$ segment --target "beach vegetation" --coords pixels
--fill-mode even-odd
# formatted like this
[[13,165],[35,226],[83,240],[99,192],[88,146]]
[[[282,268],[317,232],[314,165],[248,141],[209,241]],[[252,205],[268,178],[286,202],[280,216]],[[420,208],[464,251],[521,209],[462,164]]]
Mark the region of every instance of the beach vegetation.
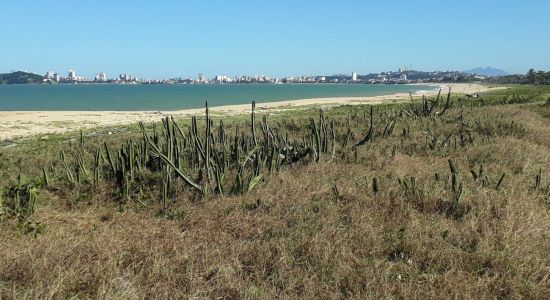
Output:
[[231,117],[212,116],[207,104],[203,114],[187,119],[164,118],[156,122],[51,135],[47,140],[35,137],[15,141],[15,146],[0,145],[0,298],[342,298],[545,298],[550,292],[550,179],[550,107],[547,100],[550,94],[546,87],[521,86],[485,93],[473,98],[443,90],[434,97],[411,98],[408,103],[397,103],[258,112],[252,102],[249,114]]

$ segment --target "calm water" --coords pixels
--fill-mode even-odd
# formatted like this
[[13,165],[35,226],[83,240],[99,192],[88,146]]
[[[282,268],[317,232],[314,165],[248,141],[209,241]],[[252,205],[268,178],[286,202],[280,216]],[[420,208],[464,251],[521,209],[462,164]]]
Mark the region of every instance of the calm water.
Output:
[[268,102],[309,98],[360,96],[373,96],[386,95],[401,92],[415,91],[430,89],[425,86],[397,85],[356,85],[334,84],[303,84],[281,85],[249,84],[245,85],[0,85],[0,111],[59,111],[84,110],[89,111],[112,110],[173,110],[203,107],[206,100],[212,106],[249,103],[253,100],[260,102]]

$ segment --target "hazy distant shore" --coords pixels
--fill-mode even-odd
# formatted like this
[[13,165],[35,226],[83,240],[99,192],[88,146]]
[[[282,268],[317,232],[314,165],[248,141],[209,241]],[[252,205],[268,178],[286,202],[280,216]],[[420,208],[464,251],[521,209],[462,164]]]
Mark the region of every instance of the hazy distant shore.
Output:
[[[204,108],[172,111],[0,111],[0,140],[44,134],[69,132],[77,130],[97,127],[123,125],[141,122],[150,122],[159,121],[162,117],[171,115],[177,118],[182,118],[204,114]],[[341,97],[319,98],[281,101],[257,104],[257,110],[262,111],[271,111],[315,105],[325,106],[372,104],[379,104],[385,102],[401,102],[409,99],[409,93],[397,93],[391,95],[364,97]],[[451,87],[453,93],[472,94],[502,87],[490,87],[479,84],[426,84],[426,90],[419,94],[432,95],[437,93],[437,85],[445,90]],[[251,104],[232,105],[211,107],[210,112],[219,115],[232,115],[250,112]]]

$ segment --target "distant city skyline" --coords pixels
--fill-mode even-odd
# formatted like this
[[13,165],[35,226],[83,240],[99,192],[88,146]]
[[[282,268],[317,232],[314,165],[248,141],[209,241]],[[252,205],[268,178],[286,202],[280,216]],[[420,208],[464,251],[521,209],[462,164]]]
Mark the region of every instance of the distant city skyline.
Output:
[[[211,77],[204,74],[199,74],[194,78],[190,77],[186,78],[166,78],[158,79],[142,78],[129,74],[121,74],[116,77],[109,78],[105,72],[96,73],[94,78],[87,78],[77,75],[76,70],[70,69],[67,76],[63,77],[58,73],[49,70],[44,76],[38,77],[41,83],[52,84],[60,83],[65,84],[97,84],[101,83],[114,84],[246,84],[269,83],[273,84],[296,83],[334,83],[357,84],[406,84],[423,83],[446,82],[466,82],[490,80],[495,76],[501,76],[506,74],[502,70],[494,69],[486,69],[480,68],[468,71],[432,71],[428,72],[416,71],[402,67],[397,70],[378,73],[360,74],[356,72],[351,72],[351,74],[339,74],[327,75],[319,74],[308,76],[273,77],[264,75],[244,75],[232,77],[224,75],[218,75]],[[36,80],[28,83],[37,84]],[[16,78],[11,81],[17,82]]]
[[435,0],[413,1],[398,0],[387,3],[359,1],[294,1],[284,0],[273,2],[212,0],[207,2],[184,3],[179,1],[106,1],[84,2],[20,0],[3,3],[0,12],[0,21],[7,30],[3,31],[4,47],[0,47],[0,73],[21,69],[45,75],[50,70],[65,76],[68,69],[75,69],[78,75],[93,79],[101,71],[116,77],[121,73],[133,74],[141,78],[195,78],[200,72],[210,77],[221,75],[232,77],[244,74],[264,74],[275,77],[351,73],[366,74],[398,69],[403,66],[423,71],[442,70],[463,70],[489,66],[524,75],[529,68],[550,70],[550,41],[545,38],[550,29],[546,14],[550,9],[550,2],[540,0],[524,1],[469,0],[453,3],[443,3]]

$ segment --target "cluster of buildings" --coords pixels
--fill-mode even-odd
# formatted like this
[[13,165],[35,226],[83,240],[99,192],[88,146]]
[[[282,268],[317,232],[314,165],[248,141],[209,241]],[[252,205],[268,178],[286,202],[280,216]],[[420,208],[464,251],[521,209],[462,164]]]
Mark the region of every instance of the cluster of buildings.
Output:
[[67,71],[67,76],[65,77],[58,73],[54,73],[53,71],[48,71],[44,76],[44,82],[55,83],[118,83],[125,84],[140,83],[139,79],[129,74],[120,74],[118,78],[110,79],[106,76],[108,75],[104,72],[100,72],[96,74],[93,80],[90,80],[82,76],[78,76],[75,70],[71,69]]
[[97,73],[94,80],[100,82],[106,82],[108,81],[107,76],[105,72],[99,72],[101,73]]
[[141,81],[141,83],[148,84],[233,84],[240,83],[244,84],[249,83],[279,83],[282,81],[279,79],[273,79],[269,77],[264,75],[250,76],[243,76],[231,77],[224,75],[217,75],[212,78],[209,78],[203,74],[199,74],[196,78],[178,78],[158,80],[153,80],[149,79]]
[[183,80],[187,83],[203,84],[214,83],[220,84],[225,83],[271,83],[276,81],[267,76],[263,75],[255,76],[242,76],[233,78],[225,75],[217,75],[210,79],[200,73],[196,79],[189,79]]
[[203,74],[198,74],[197,78],[189,78],[185,79],[181,78],[154,80],[149,79],[141,80],[136,77],[129,74],[120,74],[117,78],[109,79],[104,71],[97,73],[93,80],[89,80],[83,77],[77,75],[75,70],[69,70],[66,77],[52,71],[47,72],[44,79],[45,82],[56,83],[102,83],[125,84],[235,84],[233,83],[242,84],[269,83],[273,84],[294,83],[335,83],[358,84],[400,84],[430,82],[451,82],[463,80],[464,78],[468,79],[468,75],[462,72],[454,71],[446,71],[428,72],[416,71],[402,67],[396,71],[392,71],[360,75],[356,72],[326,76],[302,76],[294,77],[274,78],[264,75],[231,77],[224,75],[217,75],[212,78],[207,77]]
[[132,75],[128,74],[120,74],[118,78],[112,80],[111,82],[116,83],[140,83],[139,79],[136,77]]
[[45,80],[55,81],[56,82],[60,82],[62,78],[60,74],[56,73],[55,73],[52,71],[48,71],[45,76]]

